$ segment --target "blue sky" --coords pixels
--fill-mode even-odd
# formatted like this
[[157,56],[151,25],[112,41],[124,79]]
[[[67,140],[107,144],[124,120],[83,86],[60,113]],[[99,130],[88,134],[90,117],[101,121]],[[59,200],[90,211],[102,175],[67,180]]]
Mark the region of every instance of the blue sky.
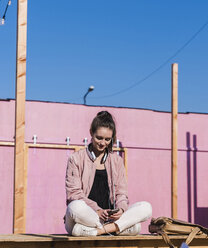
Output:
[[[26,99],[33,100],[65,102],[82,104],[84,95],[91,84],[96,89],[87,96],[87,104],[94,105],[141,108],[165,111],[171,111],[171,63],[179,63],[179,112],[201,112],[208,113],[208,99],[207,95],[208,89],[208,25],[175,57],[150,76],[147,80],[142,80],[156,70],[194,36],[208,20],[208,0],[202,0],[88,0],[36,1],[28,0],[27,71],[27,84]],[[16,1],[12,1],[7,12],[5,25],[0,26],[0,98],[15,98],[16,29]],[[7,1],[0,0],[0,16],[2,17]],[[137,85],[129,89],[133,85]]]

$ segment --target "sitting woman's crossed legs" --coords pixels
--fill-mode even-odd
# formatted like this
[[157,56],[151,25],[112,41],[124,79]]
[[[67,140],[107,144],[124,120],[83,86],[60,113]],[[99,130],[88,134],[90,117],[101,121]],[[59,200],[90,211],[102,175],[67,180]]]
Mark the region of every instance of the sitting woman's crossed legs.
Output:
[[[66,215],[65,226],[66,230],[70,235],[79,236],[94,236],[101,235],[105,233],[110,233],[115,232],[119,235],[136,235],[140,233],[141,229],[141,222],[145,221],[152,216],[152,208],[149,202],[143,201],[135,203],[128,208],[122,215],[119,219],[112,223],[103,224],[99,218],[98,214],[82,200],[73,200],[68,206],[66,211]],[[80,228],[83,230],[80,232]]]

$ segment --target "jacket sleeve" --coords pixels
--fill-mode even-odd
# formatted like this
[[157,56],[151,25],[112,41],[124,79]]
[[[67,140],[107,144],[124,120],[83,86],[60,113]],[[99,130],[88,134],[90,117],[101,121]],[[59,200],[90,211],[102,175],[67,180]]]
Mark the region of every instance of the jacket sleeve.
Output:
[[116,164],[116,170],[117,174],[114,183],[115,181],[115,193],[116,207],[119,208],[123,209],[125,212],[128,208],[128,203],[129,205],[128,197],[128,193],[126,176],[125,167],[123,161],[123,159],[119,156],[117,156],[118,160]]
[[72,155],[68,160],[66,174],[65,186],[66,188],[66,194],[67,206],[71,201],[76,200],[83,200],[89,206],[94,210],[96,211],[100,209],[101,209],[97,204],[95,201],[93,201],[86,197],[82,189],[81,173],[79,164],[75,162],[75,161]]

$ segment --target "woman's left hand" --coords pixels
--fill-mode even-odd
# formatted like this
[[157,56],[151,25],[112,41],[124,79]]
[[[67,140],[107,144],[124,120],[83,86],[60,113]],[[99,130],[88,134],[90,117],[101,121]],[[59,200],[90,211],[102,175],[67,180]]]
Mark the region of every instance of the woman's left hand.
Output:
[[115,221],[119,219],[123,213],[123,210],[122,209],[118,209],[120,210],[116,213],[110,216],[109,219],[114,220]]

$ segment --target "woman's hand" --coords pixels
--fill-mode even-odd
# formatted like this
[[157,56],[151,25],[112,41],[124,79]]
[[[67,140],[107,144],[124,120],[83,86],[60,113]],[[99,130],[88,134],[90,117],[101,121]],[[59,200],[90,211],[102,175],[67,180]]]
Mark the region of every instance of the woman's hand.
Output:
[[113,214],[109,216],[109,219],[115,221],[119,219],[123,213],[124,212],[123,209],[119,209],[119,211],[118,212]]
[[98,217],[104,221],[106,221],[110,218],[109,217],[108,213],[106,209],[104,210],[105,209],[101,209],[97,210],[97,212],[98,215],[100,216]]

